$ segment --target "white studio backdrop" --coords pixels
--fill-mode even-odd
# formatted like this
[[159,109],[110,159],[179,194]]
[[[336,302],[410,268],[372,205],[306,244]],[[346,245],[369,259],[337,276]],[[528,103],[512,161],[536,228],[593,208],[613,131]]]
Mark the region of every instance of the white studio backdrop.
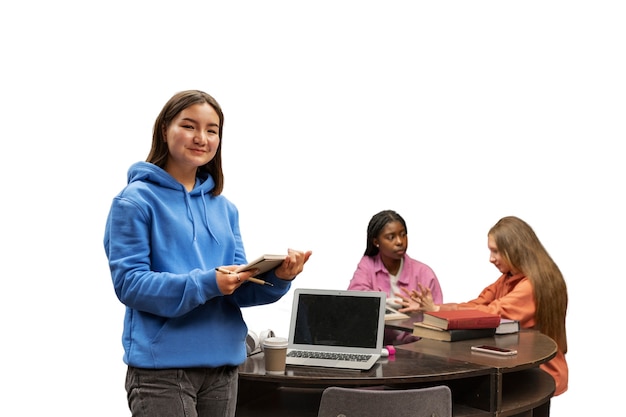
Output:
[[[617,389],[599,383],[607,372],[621,374],[624,365],[594,348],[611,323],[591,324],[592,310],[607,318],[618,305],[623,249],[625,104],[624,9],[620,2],[591,1],[461,2],[190,2],[137,4],[113,1],[98,5],[63,1],[0,6],[3,66],[0,81],[4,146],[2,236],[6,286],[3,293],[5,360],[9,386],[0,414],[36,415],[53,411],[66,415],[127,416],[121,341],[123,307],[115,297],[102,244],[104,223],[112,197],[125,185],[128,166],[148,156],[153,121],[171,94],[184,89],[201,89],[215,96],[224,109],[224,194],[238,206],[248,258],[292,248],[313,250],[312,257],[292,287],[346,288],[365,247],[366,226],[373,213],[393,208],[407,220],[410,255],[432,266],[441,281],[446,301],[466,301],[499,276],[488,260],[486,232],[502,216],[515,215],[527,220],[561,268],[568,282],[570,305],[568,314],[570,390],[553,401],[552,416],[561,417],[585,410],[601,414],[618,408]],[[277,303],[243,311],[250,329],[287,333],[292,293]]]

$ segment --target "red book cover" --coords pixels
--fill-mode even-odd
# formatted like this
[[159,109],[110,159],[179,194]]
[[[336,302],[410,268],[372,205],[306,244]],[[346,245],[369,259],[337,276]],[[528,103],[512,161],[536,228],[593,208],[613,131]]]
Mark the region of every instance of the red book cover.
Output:
[[425,312],[423,316],[423,323],[446,330],[457,329],[468,329],[497,328],[500,323],[500,315],[488,313],[473,309],[462,309],[460,310],[455,310],[431,312]]

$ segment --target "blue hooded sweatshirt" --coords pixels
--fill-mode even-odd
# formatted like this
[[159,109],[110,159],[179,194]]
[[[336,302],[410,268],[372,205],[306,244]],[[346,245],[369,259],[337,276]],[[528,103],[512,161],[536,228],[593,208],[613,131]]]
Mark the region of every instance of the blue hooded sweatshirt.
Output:
[[262,277],[275,286],[263,286],[248,282],[243,284],[231,295],[223,295],[217,287],[215,268],[224,265],[235,265],[247,263],[239,227],[238,211],[234,205],[223,196],[210,196],[215,181],[207,174],[198,174],[195,188],[189,192],[167,172],[151,163],[139,162],[131,166],[128,172],[128,184],[113,200],[105,227],[104,244],[116,295],[126,307],[123,332],[124,362],[130,366],[154,369],[200,367],[237,366],[245,360],[247,328],[239,308],[272,303],[281,298],[290,289],[290,282],[277,278],[272,270]]

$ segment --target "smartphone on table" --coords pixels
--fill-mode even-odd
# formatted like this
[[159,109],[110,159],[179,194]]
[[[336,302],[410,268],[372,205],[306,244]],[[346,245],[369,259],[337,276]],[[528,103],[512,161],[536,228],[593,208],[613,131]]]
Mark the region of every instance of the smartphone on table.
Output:
[[487,345],[479,345],[475,346],[471,346],[471,350],[475,352],[485,353],[497,355],[502,356],[511,356],[517,354],[517,350],[508,348],[504,348],[495,346]]

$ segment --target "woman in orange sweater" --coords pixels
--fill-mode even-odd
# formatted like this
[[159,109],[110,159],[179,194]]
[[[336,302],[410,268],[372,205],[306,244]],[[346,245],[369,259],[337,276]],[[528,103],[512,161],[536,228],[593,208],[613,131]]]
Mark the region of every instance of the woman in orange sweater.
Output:
[[558,347],[556,356],[540,367],[554,378],[556,384],[555,397],[566,391],[568,386],[568,368],[565,356],[567,352],[566,321],[566,313],[568,300],[566,284],[560,270],[541,243],[532,228],[524,221],[516,217],[511,216],[500,219],[488,232],[488,247],[490,251],[490,262],[494,264],[502,274],[498,280],[483,290],[476,299],[463,303],[434,304],[429,288],[422,287],[403,294],[397,294],[405,307],[399,310],[402,312],[474,309],[497,314],[504,318],[519,320],[521,328],[534,328],[552,338]]

